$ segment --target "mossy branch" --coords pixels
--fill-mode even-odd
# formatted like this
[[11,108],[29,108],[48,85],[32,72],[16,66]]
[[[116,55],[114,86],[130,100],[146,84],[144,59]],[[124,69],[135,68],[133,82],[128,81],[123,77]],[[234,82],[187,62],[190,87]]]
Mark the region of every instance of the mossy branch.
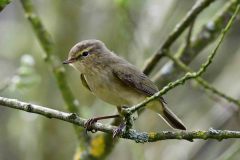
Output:
[[79,107],[78,100],[74,98],[73,94],[70,89],[66,80],[65,71],[60,60],[54,54],[54,44],[53,40],[51,36],[44,26],[37,14],[35,10],[31,0],[21,0],[22,5],[24,9],[26,18],[28,19],[35,33],[40,44],[45,52],[44,60],[48,63],[53,72],[58,84],[59,88],[64,99],[67,105],[70,112],[79,112]]
[[125,109],[125,111],[127,114],[131,114],[142,108],[147,104],[152,101],[158,98],[164,94],[165,94],[170,90],[176,87],[185,83],[185,81],[192,79],[195,79],[199,77],[205,72],[208,67],[212,62],[215,55],[216,55],[217,51],[225,37],[226,34],[230,29],[239,11],[240,5],[238,5],[234,13],[231,18],[228,22],[226,26],[222,31],[221,36],[220,34],[219,40],[216,46],[208,57],[206,62],[202,64],[202,65],[198,71],[196,72],[188,72],[182,77],[173,82],[171,82],[161,90],[152,96],[146,99],[142,102],[136,105],[129,108]]
[[[62,63],[59,59],[59,58],[54,55],[54,42],[51,36],[44,26],[40,18],[37,14],[31,0],[21,0],[21,3],[25,12],[25,15],[32,27],[40,44],[44,51],[45,52],[44,59],[46,62],[50,67],[53,73],[59,88],[62,96],[69,112],[80,113],[79,108],[80,108],[78,100],[75,98],[67,82],[66,77],[65,70],[62,65]],[[81,146],[84,147],[83,141],[87,141],[85,136],[80,133],[84,133],[81,128],[79,128],[75,127],[76,134],[78,138],[79,139],[80,139]]]
[[189,25],[191,25],[194,20],[199,14],[200,13],[211,4],[215,0],[198,0],[195,4],[182,20],[181,20],[179,24],[176,25],[174,29],[170,34],[168,37],[164,42],[160,48],[147,62],[143,70],[143,71],[145,74],[149,74],[153,69],[159,61],[164,55],[164,54],[177,39],[177,38],[181,36],[181,35]]
[[[135,130],[131,129],[124,133],[121,137],[122,138],[133,140],[138,143],[150,142],[154,142],[162,140],[172,139],[193,141],[195,139],[204,139],[202,140],[213,139],[220,140],[232,138],[240,138],[240,131],[220,130],[215,130],[211,128],[207,131],[179,131],[175,132],[171,131],[153,132],[139,132]],[[78,126],[84,127],[84,124],[87,120],[80,117],[77,114],[73,113],[67,113],[41,106],[20,101],[16,100],[17,99],[12,99],[1,97],[0,98],[0,105],[4,107],[8,107],[28,112],[38,114],[44,116],[48,118],[54,118],[60,120],[61,120],[74,124]],[[110,134],[112,134],[114,129],[116,129],[116,127],[111,125],[106,125],[99,123],[97,123],[92,126],[92,128],[98,131],[101,131]]]

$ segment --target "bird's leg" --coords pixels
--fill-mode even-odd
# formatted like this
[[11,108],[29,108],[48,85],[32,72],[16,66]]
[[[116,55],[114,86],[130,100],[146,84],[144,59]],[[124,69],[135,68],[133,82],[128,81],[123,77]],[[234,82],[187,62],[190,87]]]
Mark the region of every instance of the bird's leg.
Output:
[[125,114],[123,113],[123,109],[125,109],[129,107],[127,106],[118,106],[117,108],[119,113],[123,119],[123,120],[119,126],[113,131],[113,138],[114,138],[121,135],[124,131],[127,131],[132,128],[133,122],[136,118],[135,119],[134,115],[129,114]]
[[122,112],[126,109],[130,107],[127,106],[122,106],[122,111],[121,109],[122,113],[121,115],[125,118],[124,119],[126,126],[126,131],[127,131],[132,128],[133,124],[133,123],[138,117],[138,112],[130,113],[126,112]]
[[86,127],[86,132],[89,131],[94,132],[92,133],[97,132],[92,129],[92,125],[98,121],[99,120],[107,119],[114,118],[118,118],[121,116],[119,114],[115,114],[117,115],[105,116],[92,118],[88,119],[84,124],[85,129]]
[[117,127],[119,128],[114,129],[113,132],[113,138],[114,138],[121,135],[124,131],[124,130],[126,127],[126,126],[125,122],[123,122]]
[[124,131],[128,132],[130,128],[131,130],[133,123],[133,121],[134,120],[132,116],[132,115],[127,115],[129,116],[124,116],[124,119],[123,120],[118,127],[119,128],[114,129],[113,134],[113,138],[114,138],[123,134],[123,132],[126,132]]

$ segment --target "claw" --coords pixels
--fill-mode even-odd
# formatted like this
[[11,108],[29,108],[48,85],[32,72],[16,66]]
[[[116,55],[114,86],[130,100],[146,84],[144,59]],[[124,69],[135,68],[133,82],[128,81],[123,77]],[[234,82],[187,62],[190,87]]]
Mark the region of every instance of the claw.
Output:
[[120,117],[119,114],[114,115],[106,116],[92,118],[88,120],[84,123],[84,127],[86,128],[86,135],[88,131],[92,131],[90,132],[94,133],[98,131],[94,129],[93,130],[92,125],[98,121],[99,120],[107,119],[114,118],[119,118]]
[[126,124],[125,123],[121,123],[118,127],[119,128],[116,128],[113,132],[113,138],[117,138],[115,137],[122,135],[126,126]]
[[98,119],[96,118],[90,118],[92,119],[88,119],[85,123],[84,126],[86,129],[86,134],[89,130],[90,131],[93,133],[98,132],[96,130],[92,129],[92,125],[98,121]]

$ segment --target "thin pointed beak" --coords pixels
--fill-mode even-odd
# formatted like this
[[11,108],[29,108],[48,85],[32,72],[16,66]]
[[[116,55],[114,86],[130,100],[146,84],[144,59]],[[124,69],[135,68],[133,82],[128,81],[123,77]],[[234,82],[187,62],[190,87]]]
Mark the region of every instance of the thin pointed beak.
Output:
[[69,64],[74,62],[76,60],[74,59],[69,59],[64,61],[63,60],[63,64]]

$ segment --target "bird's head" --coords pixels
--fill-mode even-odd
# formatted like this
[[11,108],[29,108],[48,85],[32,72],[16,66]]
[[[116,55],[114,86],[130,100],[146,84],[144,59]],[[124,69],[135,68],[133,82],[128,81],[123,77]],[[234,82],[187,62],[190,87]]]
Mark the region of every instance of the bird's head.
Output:
[[98,40],[93,40],[84,40],[78,43],[72,47],[69,53],[68,57],[69,58],[62,63],[64,64],[68,64],[72,66],[76,69],[83,73],[85,69],[86,68],[90,68],[97,65],[101,64],[101,62],[105,56],[103,56],[110,52],[109,51],[106,47],[104,43]]

